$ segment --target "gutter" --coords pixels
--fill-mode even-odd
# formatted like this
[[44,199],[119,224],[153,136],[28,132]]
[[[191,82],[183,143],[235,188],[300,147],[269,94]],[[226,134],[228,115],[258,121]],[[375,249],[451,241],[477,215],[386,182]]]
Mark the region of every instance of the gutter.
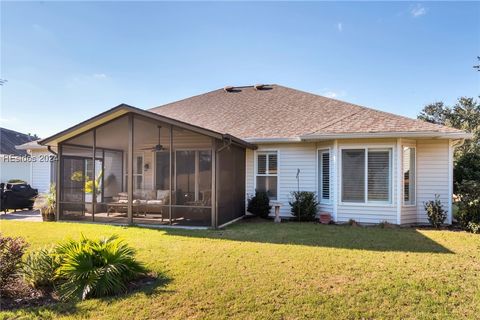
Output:
[[316,134],[300,136],[302,141],[323,140],[337,139],[362,138],[439,138],[462,139],[469,139],[473,138],[473,134],[464,132],[452,133],[428,132],[375,132],[373,133],[366,133],[360,134],[356,133],[338,134]]

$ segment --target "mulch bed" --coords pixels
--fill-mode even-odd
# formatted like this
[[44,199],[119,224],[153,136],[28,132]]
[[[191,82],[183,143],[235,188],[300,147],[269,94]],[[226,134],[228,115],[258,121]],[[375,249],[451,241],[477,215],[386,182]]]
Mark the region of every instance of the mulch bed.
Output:
[[[29,286],[24,282],[22,278],[18,277],[11,281],[3,288],[1,288],[0,305],[0,310],[3,311],[50,305],[59,302],[59,297],[50,289],[36,289]],[[149,274],[129,282],[127,285],[127,294],[137,291],[154,284],[157,278],[154,274]]]
[[14,280],[9,282],[1,291],[0,310],[10,310],[24,308],[42,306],[54,303],[58,301],[58,298],[53,293],[48,290],[43,290],[31,288],[21,278],[17,278]]

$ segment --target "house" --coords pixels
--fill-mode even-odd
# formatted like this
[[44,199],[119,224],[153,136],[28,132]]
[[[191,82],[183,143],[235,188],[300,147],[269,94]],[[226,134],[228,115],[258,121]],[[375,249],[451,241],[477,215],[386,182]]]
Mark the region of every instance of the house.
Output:
[[55,183],[56,163],[55,155],[50,152],[47,147],[39,144],[37,139],[17,146],[15,148],[20,151],[26,152],[28,156],[26,163],[28,163],[29,178],[25,180],[34,188],[38,190],[39,193],[45,193],[49,192],[51,184]]
[[27,154],[25,151],[16,149],[15,146],[21,144],[28,142],[33,140],[32,136],[4,128],[0,128],[0,183],[6,183],[10,180],[19,180],[30,181],[30,163],[26,159]]
[[271,199],[281,203],[281,216],[290,217],[289,199],[291,192],[298,189],[317,193],[321,212],[329,212],[337,223],[352,219],[364,223],[419,224],[427,221],[422,202],[433,199],[437,193],[448,212],[448,224],[452,221],[453,150],[471,135],[456,129],[428,123],[277,85],[256,85],[240,87],[227,87],[148,110],[120,105],[41,141],[45,145],[58,148],[59,165],[57,185],[59,219],[98,221],[116,223],[221,226],[244,216],[246,199],[257,189],[267,191]]

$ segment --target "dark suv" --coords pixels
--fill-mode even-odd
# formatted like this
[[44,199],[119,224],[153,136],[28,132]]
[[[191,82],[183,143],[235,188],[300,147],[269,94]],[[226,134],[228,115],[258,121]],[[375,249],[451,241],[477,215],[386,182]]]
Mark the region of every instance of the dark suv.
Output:
[[0,183],[0,211],[5,211],[11,209],[15,210],[18,209],[28,209],[32,211],[35,199],[38,195],[38,190],[33,188],[28,184],[24,183],[14,184],[8,184]]

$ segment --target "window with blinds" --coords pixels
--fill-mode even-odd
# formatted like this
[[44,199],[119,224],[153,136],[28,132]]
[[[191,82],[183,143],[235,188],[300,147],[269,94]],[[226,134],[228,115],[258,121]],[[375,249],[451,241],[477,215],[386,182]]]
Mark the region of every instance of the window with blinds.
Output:
[[266,192],[271,200],[277,200],[278,162],[278,157],[277,152],[257,152],[257,157],[256,188],[257,191],[262,191]]
[[415,175],[416,171],[415,164],[416,163],[415,158],[415,148],[409,147],[403,147],[403,181],[404,203],[406,205],[414,205],[416,200],[415,199]]
[[342,202],[361,203],[369,202],[372,203],[378,202],[382,203],[391,202],[391,174],[392,170],[391,161],[391,149],[378,149],[367,148],[363,149],[342,149]]
[[321,201],[328,202],[330,199],[330,155],[328,150],[319,150],[318,158],[319,164],[318,162],[319,173],[318,177],[319,197]]
[[391,173],[390,164],[390,150],[368,150],[368,202],[390,202],[390,171]]

